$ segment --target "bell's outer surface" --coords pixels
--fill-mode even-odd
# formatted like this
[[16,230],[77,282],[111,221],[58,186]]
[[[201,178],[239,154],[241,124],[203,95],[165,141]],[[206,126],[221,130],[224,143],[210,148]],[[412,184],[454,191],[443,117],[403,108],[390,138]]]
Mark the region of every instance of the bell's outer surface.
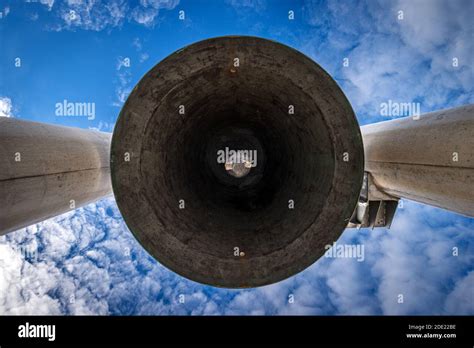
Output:
[[[175,52],[151,69],[135,87],[124,105],[114,130],[111,151],[112,186],[118,206],[129,228],[145,249],[158,261],[173,271],[191,280],[219,287],[238,288],[256,287],[277,282],[300,272],[318,260],[345,229],[359,196],[364,170],[364,153],[359,126],[349,102],[335,82],[319,65],[298,51],[276,42],[254,37],[230,36],[200,41]],[[262,163],[251,169],[254,182],[242,187],[231,180],[251,180],[247,178],[219,177],[221,168],[212,164],[212,144],[223,144],[235,135],[242,144],[258,144]]]

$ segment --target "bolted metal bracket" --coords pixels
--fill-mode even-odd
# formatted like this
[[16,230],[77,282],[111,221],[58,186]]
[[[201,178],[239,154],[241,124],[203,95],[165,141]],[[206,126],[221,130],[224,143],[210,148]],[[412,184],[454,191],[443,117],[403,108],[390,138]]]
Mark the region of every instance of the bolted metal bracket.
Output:
[[396,210],[398,206],[398,198],[388,195],[379,189],[376,186],[370,173],[365,172],[361,191],[358,202],[346,228],[366,228],[385,227],[390,228]]

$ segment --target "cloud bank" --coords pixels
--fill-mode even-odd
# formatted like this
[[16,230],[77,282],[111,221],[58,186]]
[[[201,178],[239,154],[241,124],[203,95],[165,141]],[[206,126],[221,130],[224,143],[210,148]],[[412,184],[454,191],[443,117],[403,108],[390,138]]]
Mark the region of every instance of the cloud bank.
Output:
[[101,31],[107,29],[120,27],[126,22],[133,22],[146,27],[150,28],[154,27],[157,22],[160,11],[165,10],[172,10],[179,4],[179,0],[143,0],[139,1],[113,0],[102,1],[98,0],[68,0],[64,1],[42,0],[39,2],[46,7],[49,13],[57,21],[49,28],[55,31],[80,29],[82,30]]
[[[420,102],[422,113],[449,107],[458,106],[474,102],[474,74],[472,65],[473,45],[473,27],[470,15],[474,10],[474,2],[463,0],[444,1],[440,0],[401,0],[395,1],[379,0],[362,2],[358,1],[331,2],[306,1],[302,11],[305,22],[310,26],[310,30],[299,36],[302,50],[310,55],[335,77],[348,97],[362,123],[367,123],[383,120],[380,116],[380,104],[390,99],[399,102]],[[344,58],[348,58],[348,66],[343,65]]]
[[0,117],[13,117],[12,108],[13,110],[11,99],[7,97],[0,97]]
[[[0,238],[0,314],[43,314],[186,315],[244,315],[317,314],[322,315],[347,314],[474,314],[474,261],[474,224],[472,220],[434,208],[408,202],[398,211],[392,229],[362,230],[347,230],[337,243],[360,244],[365,245],[365,258],[362,263],[352,258],[323,258],[301,273],[282,282],[256,289],[236,290],[217,289],[187,280],[166,269],[148,255],[136,241],[125,225],[113,199],[109,198],[7,235]],[[453,255],[453,247],[458,249],[457,256]],[[403,303],[399,302],[399,294],[403,294]]]

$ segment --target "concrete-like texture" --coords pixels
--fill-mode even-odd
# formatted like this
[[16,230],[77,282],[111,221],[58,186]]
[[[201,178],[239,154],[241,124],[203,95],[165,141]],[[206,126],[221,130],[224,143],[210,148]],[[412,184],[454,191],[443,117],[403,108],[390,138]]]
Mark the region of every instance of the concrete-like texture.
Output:
[[4,234],[60,214],[96,200],[111,193],[109,160],[111,135],[105,133],[19,120],[17,119],[0,117],[0,234]]
[[[323,255],[326,245],[336,241],[346,226],[358,199],[363,177],[363,151],[361,135],[352,108],[337,85],[323,69],[299,52],[278,43],[253,37],[224,37],[199,42],[175,52],[148,72],[132,92],[122,110],[113,135],[111,157],[113,190],[120,210],[129,228],[149,253],[170,269],[192,280],[217,286],[234,288],[259,286],[276,282],[303,270]],[[238,178],[228,174],[224,165],[216,162],[216,151],[227,146],[233,149],[257,149],[259,163],[245,176]],[[294,114],[289,114],[289,105],[294,105]],[[294,200],[294,209],[289,209],[289,200]]]
[[410,117],[363,126],[362,130],[366,160],[365,165],[366,170],[372,174],[374,181],[378,188],[389,194],[399,198],[406,198],[453,211],[469,216],[474,216],[474,104],[430,113],[420,116],[418,120]]

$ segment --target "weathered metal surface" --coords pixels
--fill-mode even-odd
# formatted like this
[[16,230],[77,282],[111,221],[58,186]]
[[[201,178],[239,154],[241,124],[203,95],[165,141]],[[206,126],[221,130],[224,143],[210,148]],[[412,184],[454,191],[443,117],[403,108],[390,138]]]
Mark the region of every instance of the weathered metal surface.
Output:
[[[235,288],[259,286],[276,282],[302,271],[322,256],[326,246],[337,240],[349,221],[359,196],[363,173],[363,150],[359,128],[351,106],[338,86],[323,69],[299,52],[278,43],[253,37],[223,37],[199,42],[176,52],[150,70],[132,92],[122,110],[112,139],[112,181],[117,204],[129,228],[149,253],[168,268],[192,280],[216,286]],[[241,178],[227,174],[224,166],[216,162],[216,151],[228,145],[240,148],[254,148],[258,150],[258,165]]]
[[0,122],[0,234],[4,234],[60,214],[111,194],[109,155],[111,134],[74,128],[58,126],[1,117]]
[[379,189],[392,196],[410,199],[456,212],[469,216],[474,216],[474,105],[467,105],[461,107],[429,113],[418,117],[410,117],[372,124],[361,127],[363,138],[365,154],[365,168],[372,176],[375,184]]

